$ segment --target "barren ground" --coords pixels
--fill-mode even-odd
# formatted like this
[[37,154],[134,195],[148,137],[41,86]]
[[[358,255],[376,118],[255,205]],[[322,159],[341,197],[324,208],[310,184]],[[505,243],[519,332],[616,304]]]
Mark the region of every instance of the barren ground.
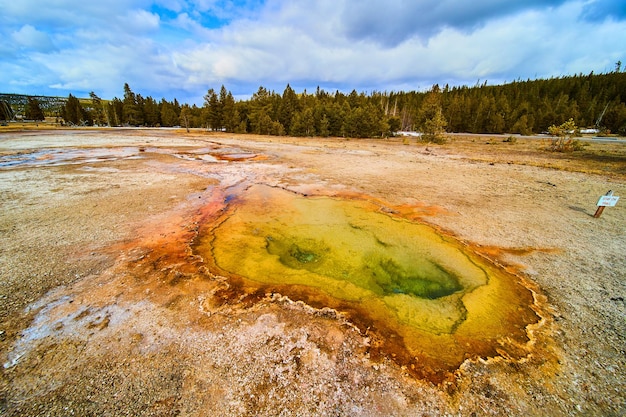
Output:
[[[5,416],[210,415],[236,416],[347,415],[377,416],[450,415],[626,415],[626,200],[593,219],[597,198],[611,189],[617,195],[626,195],[626,143],[592,143],[582,152],[556,155],[542,150],[546,141],[521,138],[510,144],[499,138],[457,136],[444,145],[403,144],[401,139],[377,140],[313,139],[242,136],[168,130],[106,130],[0,131],[0,357],[3,365],[0,383],[0,414]],[[223,190],[241,183],[270,185],[306,194],[357,195],[439,228],[518,276],[533,292],[541,322],[528,328],[528,354],[519,361],[504,357],[470,359],[440,384],[418,378],[393,357],[370,356],[370,336],[338,311],[313,308],[279,294],[223,300],[228,281],[212,273],[189,247],[202,223],[224,207]]]

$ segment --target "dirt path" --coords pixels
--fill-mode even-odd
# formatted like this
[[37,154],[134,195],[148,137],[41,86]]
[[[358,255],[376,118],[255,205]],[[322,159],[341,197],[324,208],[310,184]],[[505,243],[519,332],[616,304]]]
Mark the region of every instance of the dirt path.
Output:
[[[0,354],[3,366],[0,384],[0,414],[7,415],[478,415],[622,415],[626,413],[626,204],[607,209],[600,219],[592,218],[597,198],[611,188],[617,195],[626,195],[626,152],[603,155],[603,144],[594,144],[601,158],[591,167],[579,158],[535,152],[539,141],[520,142],[506,147],[489,142],[461,141],[442,146],[404,145],[400,141],[278,138],[150,130],[75,131],[0,133]],[[275,294],[238,294],[238,300],[227,299],[232,283],[211,273],[189,246],[202,224],[218,215],[230,197],[225,192],[240,184],[267,184],[310,195],[358,195],[384,204],[403,216],[431,224],[519,276],[534,292],[542,320],[529,328],[528,355],[517,361],[501,357],[470,360],[439,386],[417,378],[392,357],[371,357],[371,338],[341,314],[329,309],[318,310]],[[604,161],[613,171],[603,173]]]

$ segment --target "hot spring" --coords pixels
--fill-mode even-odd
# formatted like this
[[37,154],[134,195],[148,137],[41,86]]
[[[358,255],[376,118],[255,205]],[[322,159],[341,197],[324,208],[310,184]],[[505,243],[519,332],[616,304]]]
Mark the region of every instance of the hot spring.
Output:
[[518,277],[493,264],[457,240],[427,225],[407,220],[383,211],[380,206],[366,200],[303,196],[284,190],[262,185],[254,185],[230,199],[220,218],[203,228],[193,248],[217,274],[230,278],[248,291],[276,292],[319,308],[330,307],[342,312],[364,332],[371,336],[372,353],[386,354],[420,375],[434,378],[456,368],[466,359],[502,355],[515,358],[524,354],[522,346],[529,340],[525,328],[539,319],[533,309],[533,294]]

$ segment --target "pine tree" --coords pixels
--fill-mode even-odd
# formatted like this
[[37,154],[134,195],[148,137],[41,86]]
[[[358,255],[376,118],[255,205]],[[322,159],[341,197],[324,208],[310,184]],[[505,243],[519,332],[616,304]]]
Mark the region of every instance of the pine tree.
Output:
[[160,114],[161,124],[162,126],[171,127],[178,125],[178,115],[176,111],[176,107],[175,104],[168,102],[163,98],[160,103],[160,107],[161,109]]
[[124,109],[124,105],[122,101],[118,98],[114,97],[110,104],[109,109],[109,119],[113,125],[118,126],[123,124]]
[[83,112],[82,107],[79,100],[70,93],[65,104],[62,109],[62,116],[65,122],[69,123],[73,125],[79,125],[83,120]]
[[208,128],[215,130],[220,130],[223,125],[222,106],[218,96],[214,89],[210,88],[204,98],[205,102],[204,103],[205,115]]
[[108,124],[106,118],[107,120],[105,108],[101,99],[92,90],[89,94],[92,101],[92,112],[93,122],[98,125],[103,125]]
[[298,101],[298,97],[293,89],[287,84],[282,96],[279,113],[279,121],[284,127],[287,131],[291,131],[291,126],[293,117],[299,109]]
[[229,90],[222,102],[223,120],[224,127],[227,132],[234,132],[238,127],[241,122],[239,112],[238,112],[234,98],[231,92]]
[[41,121],[45,119],[44,114],[39,104],[39,102],[36,98],[28,97],[26,106],[25,111],[25,115],[26,119],[30,120]]
[[143,107],[144,119],[145,125],[152,127],[160,125],[160,115],[159,106],[155,99],[149,96],[144,100]]
[[423,139],[427,141],[438,143],[445,141],[445,137],[444,135],[447,122],[443,115],[441,103],[441,93],[438,85],[434,85],[430,91],[426,96],[421,106],[419,114],[420,120],[420,124],[423,135]]
[[[279,122],[271,116],[276,113],[279,105],[280,105],[280,96],[274,93],[270,93],[266,88],[260,86],[256,93],[254,93],[250,101],[248,118],[251,130],[254,133],[268,135],[281,130],[278,126],[274,125],[274,121]],[[285,131],[283,126],[281,131]]]
[[125,123],[130,125],[135,126],[143,125],[144,121],[141,107],[138,104],[137,97],[134,92],[130,88],[127,82],[124,85],[123,113],[123,119]]

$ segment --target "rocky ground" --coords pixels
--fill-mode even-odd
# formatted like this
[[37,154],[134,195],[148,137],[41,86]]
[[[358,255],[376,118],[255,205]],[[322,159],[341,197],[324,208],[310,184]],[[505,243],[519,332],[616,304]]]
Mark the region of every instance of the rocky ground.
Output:
[[[626,144],[591,144],[583,154],[557,155],[542,150],[542,140],[520,139],[504,143],[502,138],[456,137],[444,145],[404,144],[401,139],[367,140],[259,137],[166,130],[100,130],[0,132],[0,357],[3,365],[0,383],[0,414],[8,416],[123,415],[215,415],[236,416],[349,415],[378,416],[433,415],[626,415],[626,208],[622,201],[594,219],[596,199],[610,189],[617,195],[626,195]],[[339,311],[314,308],[278,294],[231,294],[228,280],[212,273],[190,246],[200,227],[224,209],[224,190],[246,183],[276,186],[307,194],[355,194],[396,208],[406,216],[435,226],[518,276],[535,294],[535,307],[542,319],[528,328],[528,354],[520,359],[502,357],[470,359],[441,384],[419,379],[392,356],[372,357],[370,336]]]

